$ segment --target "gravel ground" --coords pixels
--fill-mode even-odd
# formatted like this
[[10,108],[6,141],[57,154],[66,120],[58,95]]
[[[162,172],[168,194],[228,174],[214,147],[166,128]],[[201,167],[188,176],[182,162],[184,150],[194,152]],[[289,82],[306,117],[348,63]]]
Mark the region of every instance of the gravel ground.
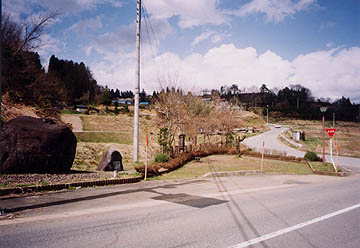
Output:
[[[22,186],[43,185],[61,183],[68,183],[99,180],[102,179],[113,178],[113,172],[89,172],[73,171],[68,174],[0,174],[0,188],[8,188],[18,186]],[[118,178],[125,178],[130,177],[127,172],[118,173]]]

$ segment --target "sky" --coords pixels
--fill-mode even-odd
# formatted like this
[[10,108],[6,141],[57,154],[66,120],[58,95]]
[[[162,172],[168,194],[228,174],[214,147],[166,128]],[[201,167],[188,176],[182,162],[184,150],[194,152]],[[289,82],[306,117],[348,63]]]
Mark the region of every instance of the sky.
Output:
[[[330,98],[334,100],[343,96],[348,97],[354,102],[360,103],[360,0],[355,0],[142,0],[143,6],[141,53],[141,89],[145,89],[147,93],[167,87],[178,87],[200,93],[203,89],[219,89],[224,85],[237,84],[240,89],[258,88],[265,83],[269,89],[282,88],[291,84],[300,84],[310,89],[316,98]],[[125,90],[134,90],[136,82],[135,72],[136,64],[136,0],[3,0],[3,12],[10,14],[14,21],[23,22],[30,21],[53,12],[59,14],[47,27],[42,39],[42,46],[37,50],[46,69],[50,56],[54,54],[58,58],[85,63],[91,70],[98,84],[114,89]]]

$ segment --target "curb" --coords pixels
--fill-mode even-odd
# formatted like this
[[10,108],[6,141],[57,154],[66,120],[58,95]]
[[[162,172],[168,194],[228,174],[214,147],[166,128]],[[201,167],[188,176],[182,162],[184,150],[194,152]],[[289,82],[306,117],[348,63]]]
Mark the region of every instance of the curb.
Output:
[[108,185],[125,184],[135,183],[140,182],[143,178],[143,176],[139,176],[141,177],[127,178],[110,179],[104,180],[88,181],[72,183],[67,183],[47,185],[32,186],[20,187],[4,189],[0,189],[0,196],[3,196],[13,194],[18,194],[31,193],[43,191],[54,191],[73,188],[80,187],[104,186]]
[[246,175],[244,176],[250,175],[254,175],[261,174],[261,171],[259,170],[242,170],[240,171],[219,172],[210,172],[202,176],[202,178],[211,177],[227,176],[238,175]]

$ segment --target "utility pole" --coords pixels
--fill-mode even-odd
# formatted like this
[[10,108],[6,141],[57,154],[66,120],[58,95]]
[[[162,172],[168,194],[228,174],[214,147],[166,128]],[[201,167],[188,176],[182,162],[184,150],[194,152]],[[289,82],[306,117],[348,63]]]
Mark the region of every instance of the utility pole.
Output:
[[136,57],[137,61],[136,70],[136,78],[135,93],[134,114],[134,139],[133,143],[134,147],[133,156],[133,160],[134,162],[138,162],[139,145],[139,100],[140,78],[140,43],[141,21],[141,0],[137,0],[137,14],[136,41]]
[[299,96],[297,99],[297,111],[299,108]]
[[335,127],[335,113],[333,113],[333,127]]
[[[2,102],[2,69],[2,44],[3,36],[1,31],[0,34],[0,132],[2,128],[2,110],[1,106]],[[2,1],[0,0],[0,32],[2,29]]]
[[267,105],[267,126],[269,124],[268,121],[268,111],[269,105]]

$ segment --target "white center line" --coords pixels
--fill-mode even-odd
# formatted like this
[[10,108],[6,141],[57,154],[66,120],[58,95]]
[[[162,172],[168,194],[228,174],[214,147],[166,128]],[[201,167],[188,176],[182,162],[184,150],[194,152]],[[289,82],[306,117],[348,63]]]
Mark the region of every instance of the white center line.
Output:
[[325,220],[347,212],[351,211],[355,209],[360,208],[360,204],[356,204],[347,208],[322,216],[296,225],[271,233],[265,235],[257,238],[252,239],[248,241],[241,243],[235,245],[228,248],[242,248],[250,246],[273,238],[293,231]]

